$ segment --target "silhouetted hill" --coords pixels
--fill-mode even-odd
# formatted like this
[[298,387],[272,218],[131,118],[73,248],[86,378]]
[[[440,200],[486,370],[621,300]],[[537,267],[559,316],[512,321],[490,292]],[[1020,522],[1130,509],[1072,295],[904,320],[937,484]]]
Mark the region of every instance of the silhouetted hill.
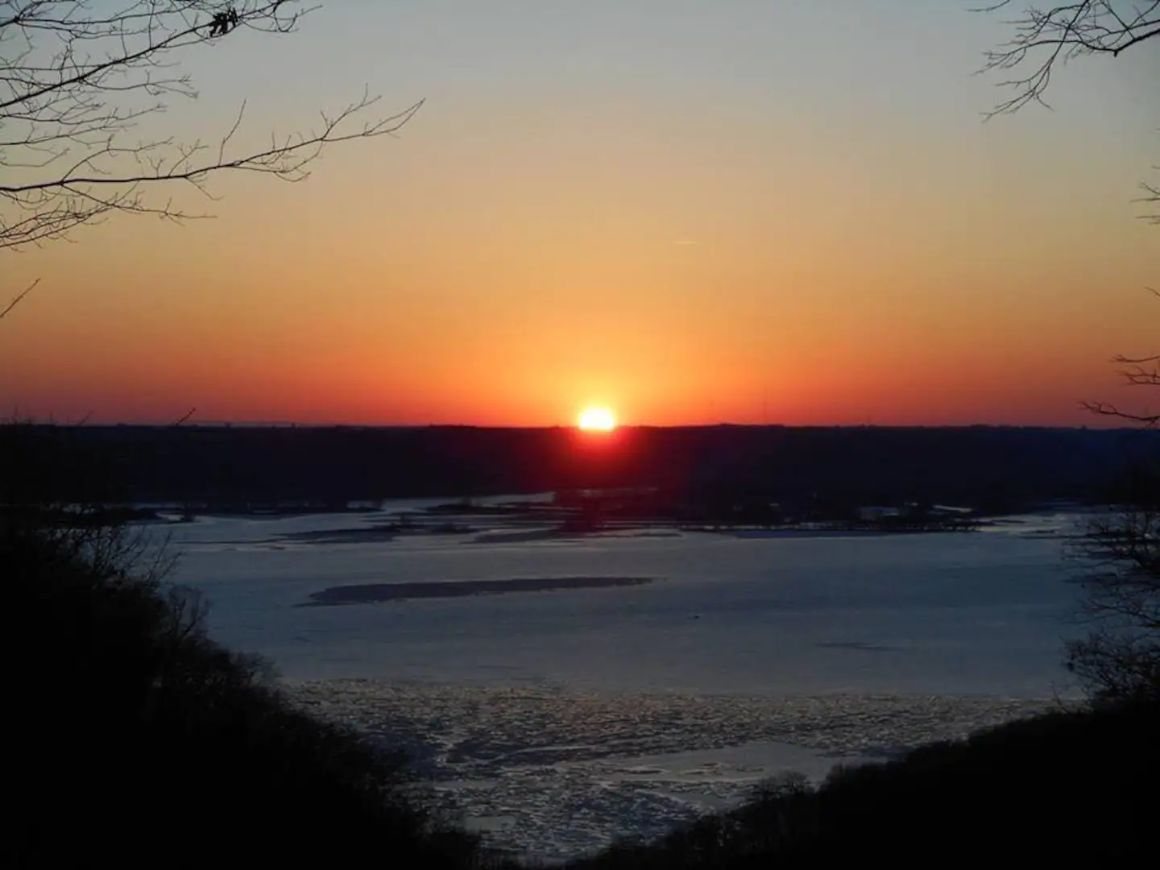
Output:
[[703,818],[650,845],[619,845],[592,859],[571,863],[572,870],[655,870],[674,868],[806,868],[852,866],[927,867],[1045,866],[1076,867],[1143,866],[1155,862],[1155,823],[1160,806],[1160,747],[1155,738],[1160,731],[1160,709],[1154,705],[1046,715],[1005,725],[972,736],[968,741],[924,746],[891,763],[836,770],[817,790],[798,779],[784,779],[767,787],[764,794],[735,811]]
[[205,636],[195,602],[132,572],[132,539],[108,528],[95,534],[51,532],[0,519],[0,574],[5,580],[2,671],[6,695],[4,760],[4,833],[0,862],[4,867],[353,867],[369,862],[400,867],[479,868],[483,859],[474,837],[439,824],[414,804],[397,759],[373,749],[351,731],[312,719],[283,699],[257,662],[224,649]]
[[934,428],[808,428],[724,426],[677,428],[625,428],[604,437],[565,429],[507,429],[456,427],[390,428],[63,426],[25,425],[5,428],[0,458],[10,489],[22,478],[33,478],[30,488],[42,495],[50,477],[59,500],[186,501],[217,505],[298,501],[341,505],[348,500],[414,496],[458,496],[605,487],[652,486],[703,499],[723,493],[800,503],[815,500],[870,504],[911,500],[965,504],[1002,510],[1048,499],[1101,499],[1160,446],[1160,433],[1138,431],[994,427]]

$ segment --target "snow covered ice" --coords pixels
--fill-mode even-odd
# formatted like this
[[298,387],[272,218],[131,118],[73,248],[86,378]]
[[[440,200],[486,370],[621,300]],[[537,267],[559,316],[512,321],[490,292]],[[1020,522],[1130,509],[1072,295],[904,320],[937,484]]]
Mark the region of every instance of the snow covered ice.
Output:
[[[260,653],[272,661],[295,699],[321,715],[347,722],[389,745],[405,745],[443,800],[500,848],[550,861],[589,851],[622,836],[654,836],[704,810],[736,803],[764,778],[791,769],[819,779],[836,762],[879,757],[926,741],[953,737],[1055,704],[1075,694],[1061,663],[1063,639],[1079,630],[1069,619],[1077,592],[1060,545],[1072,522],[1068,515],[1024,517],[971,534],[729,536],[658,529],[574,537],[440,516],[444,534],[379,534],[383,513],[268,519],[211,518],[168,527],[182,556],[173,581],[199,589],[210,599],[210,634],[236,650]],[[303,607],[328,588],[369,584],[461,584],[492,593],[464,595],[438,586],[427,595]]]

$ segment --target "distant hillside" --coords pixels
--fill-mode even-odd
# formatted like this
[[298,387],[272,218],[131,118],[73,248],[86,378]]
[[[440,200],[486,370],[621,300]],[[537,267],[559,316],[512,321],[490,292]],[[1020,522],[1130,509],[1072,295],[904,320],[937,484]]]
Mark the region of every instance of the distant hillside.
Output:
[[599,487],[652,486],[699,498],[722,494],[798,502],[815,499],[877,504],[909,499],[1007,509],[1052,499],[1105,499],[1160,452],[1160,433],[1140,431],[995,427],[931,428],[814,428],[754,427],[624,428],[606,437],[565,429],[505,429],[458,427],[388,428],[65,426],[20,425],[3,427],[0,471],[10,491],[27,479],[42,494],[49,479],[61,500],[183,501],[228,504],[292,501],[340,504],[350,499],[476,495]]

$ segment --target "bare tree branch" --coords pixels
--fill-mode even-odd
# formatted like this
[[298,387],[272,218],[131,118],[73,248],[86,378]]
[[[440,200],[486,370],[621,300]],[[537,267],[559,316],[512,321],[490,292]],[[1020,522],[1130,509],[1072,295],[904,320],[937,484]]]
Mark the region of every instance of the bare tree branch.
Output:
[[984,72],[1012,73],[999,83],[1011,94],[997,103],[988,114],[993,115],[1014,112],[1031,102],[1046,104],[1044,96],[1059,64],[1084,55],[1099,54],[1115,57],[1141,43],[1160,36],[1160,0],[1091,0],[1047,6],[1001,1],[977,10],[989,13],[1019,5],[1021,12],[1009,22],[1013,32],[1012,39],[985,54]]
[[1153,427],[1160,423],[1160,414],[1141,414],[1125,411],[1110,403],[1099,401],[1086,401],[1081,403],[1082,408],[1092,413],[1103,416],[1115,417],[1124,420],[1143,424],[1149,427]]
[[[1160,697],[1160,477],[1154,471],[1143,476],[1125,503],[1093,521],[1077,546],[1078,552],[1093,568],[1081,581],[1085,592],[1082,608],[1091,630],[1085,639],[1068,644],[1068,665],[1095,693],[1097,698],[1116,700]],[[988,116],[1014,112],[1033,102],[1046,104],[1044,98],[1059,64],[1084,55],[1114,56],[1160,36],[1160,0],[1081,0],[1044,7],[1020,2],[1021,13],[1010,23],[1014,34],[1008,42],[987,53],[984,71],[1010,73],[1001,83],[1009,95],[994,107]],[[1127,386],[1160,387],[1160,354],[1115,357]],[[1081,405],[1092,413],[1153,428],[1160,426],[1160,413],[1128,411],[1110,403],[1092,400]],[[1141,201],[1153,205],[1160,202],[1160,187],[1144,182]],[[1010,0],[1001,0],[979,11],[992,12],[1017,5]],[[1147,218],[1160,224],[1160,215],[1152,214]]]
[[1160,509],[1150,496],[1155,492],[1155,480],[1140,481],[1131,501],[1089,521],[1085,535],[1076,543],[1075,553],[1091,566],[1080,581],[1085,593],[1081,606],[1082,614],[1092,629],[1085,639],[1068,643],[1068,665],[1103,699],[1116,700],[1160,696]]
[[292,183],[308,177],[310,164],[331,144],[394,134],[414,116],[422,102],[395,113],[376,114],[379,99],[367,93],[333,113],[322,113],[316,128],[270,139],[265,145],[248,149],[235,146],[246,112],[243,103],[232,126],[212,145],[202,141],[182,142],[171,138],[131,141],[127,135],[144,119],[164,110],[171,100],[197,96],[191,80],[176,66],[183,53],[227,46],[246,33],[283,34],[293,32],[310,9],[288,0],[0,0],[0,249],[17,249],[67,237],[73,230],[116,214],[151,215],[175,221],[204,216],[175,206],[171,197],[155,199],[161,189],[189,186],[213,200],[206,182],[216,174],[232,171],[262,173]]
[[[1160,387],[1160,353],[1140,356],[1117,355],[1111,362],[1121,367],[1119,373],[1125,385],[1136,387]],[[1149,428],[1160,426],[1160,413],[1143,413],[1124,410],[1114,404],[1101,401],[1087,401],[1081,403],[1081,407],[1090,412],[1100,416],[1117,418],[1128,422],[1141,424]],[[1160,298],[1160,292],[1152,288],[1147,288],[1151,294]]]
[[39,283],[41,279],[36,279],[28,286],[14,297],[0,312],[0,319],[2,319],[20,303]]

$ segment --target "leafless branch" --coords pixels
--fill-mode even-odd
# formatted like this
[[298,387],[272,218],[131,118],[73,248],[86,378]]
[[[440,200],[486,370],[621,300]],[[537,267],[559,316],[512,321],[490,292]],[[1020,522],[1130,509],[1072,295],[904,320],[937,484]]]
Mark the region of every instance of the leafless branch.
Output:
[[1154,492],[1154,482],[1144,482],[1135,500],[1090,520],[1085,535],[1079,539],[1074,551],[1090,568],[1080,580],[1085,593],[1081,606],[1082,615],[1092,630],[1086,638],[1068,645],[1069,666],[1102,697],[1119,700],[1143,696],[1160,697],[1160,515],[1159,506],[1138,496]]
[[[1125,385],[1135,387],[1160,387],[1160,354],[1148,354],[1141,356],[1118,355],[1111,361],[1120,367],[1119,373]],[[1097,415],[1116,418],[1132,423],[1141,424],[1149,428],[1160,426],[1160,413],[1143,413],[1124,410],[1114,404],[1101,401],[1088,401],[1080,404],[1082,408]],[[1160,292],[1153,288],[1146,288],[1151,294],[1160,298]]]
[[1127,421],[1143,424],[1149,427],[1153,427],[1160,423],[1160,414],[1153,415],[1149,414],[1141,414],[1125,411],[1110,403],[1099,401],[1086,401],[1081,403],[1082,408],[1092,413],[1103,416],[1115,417]]
[[[1091,522],[1076,551],[1092,568],[1081,581],[1085,592],[1081,608],[1091,630],[1086,638],[1068,644],[1068,666],[1103,699],[1160,698],[1160,497],[1160,479],[1153,470],[1135,483],[1134,491],[1126,503]],[[1125,51],[1160,36],[1160,0],[1085,0],[1048,6],[1000,0],[978,11],[993,12],[1018,6],[1021,10],[1010,23],[1014,33],[1008,42],[987,53],[984,71],[1001,73],[1008,95],[993,108],[988,116],[1014,112],[1033,102],[1045,104],[1045,95],[1060,64],[1084,55],[1118,56]],[[1160,387],[1160,354],[1115,357],[1115,361],[1127,386]],[[1160,414],[1124,410],[1108,402],[1094,401],[1081,405],[1092,413],[1154,428],[1160,426]],[[1160,187],[1144,183],[1142,201],[1152,204],[1160,203]]]
[[[1147,204],[1154,209],[1160,206],[1160,186],[1147,182],[1143,182],[1140,186],[1143,192],[1142,196],[1138,198],[1139,202]],[[1148,214],[1143,215],[1144,219],[1152,223],[1160,224],[1160,213],[1152,209]],[[1160,171],[1160,166],[1155,166],[1154,170]]]
[[1084,55],[1101,54],[1115,57],[1138,44],[1160,36],[1160,0],[1091,0],[1046,6],[1001,0],[978,11],[993,12],[1019,5],[1022,9],[1009,23],[1013,32],[1011,39],[986,54],[983,71],[1000,73],[1007,76],[999,82],[1010,94],[992,108],[988,115],[1011,113],[1032,102],[1046,104],[1044,97],[1060,64]]
[[244,101],[231,127],[212,145],[202,141],[182,142],[169,138],[131,142],[128,134],[145,118],[164,110],[170,100],[197,96],[191,80],[176,66],[184,53],[234,45],[248,33],[283,34],[294,31],[304,15],[314,10],[288,0],[0,0],[0,249],[16,249],[62,238],[74,230],[114,214],[150,215],[176,221],[202,216],[174,205],[172,197],[156,199],[159,190],[186,185],[213,200],[207,182],[212,176],[229,171],[256,172],[294,183],[308,177],[310,164],[331,144],[394,134],[415,115],[422,102],[395,113],[377,114],[379,99],[367,93],[333,113],[322,113],[315,129],[269,139],[263,146],[244,148],[236,144],[247,111]]
[[0,319],[2,319],[20,303],[39,283],[40,279],[36,279],[28,286],[14,297],[0,312]]

